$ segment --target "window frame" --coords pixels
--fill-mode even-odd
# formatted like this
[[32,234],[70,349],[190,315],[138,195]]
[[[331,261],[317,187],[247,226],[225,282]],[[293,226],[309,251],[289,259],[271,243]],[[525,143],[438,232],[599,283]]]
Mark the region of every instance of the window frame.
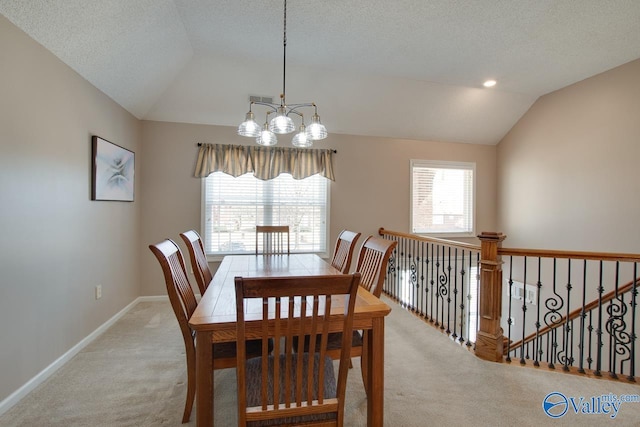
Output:
[[[477,176],[476,169],[476,162],[471,162],[451,161],[437,160],[410,159],[410,173],[409,228],[411,234],[429,236],[439,238],[463,238],[476,237],[477,206],[476,197]],[[457,232],[448,231],[444,232],[426,231],[414,232],[414,168],[416,167],[423,167],[441,169],[457,169],[470,170],[472,174],[471,197],[471,231]]]
[[[206,252],[207,245],[206,240],[208,237],[205,232],[206,228],[206,194],[207,184],[206,182],[209,177],[208,176],[201,179],[200,222],[201,237],[203,241],[205,249],[205,255],[208,262],[220,262],[227,255],[235,254],[236,255],[248,255],[256,253],[253,250],[241,253],[233,252],[223,252],[212,254]],[[326,179],[326,194],[325,217],[324,236],[325,234],[325,250],[316,252],[295,252],[298,253],[312,253],[316,254],[322,258],[327,258],[330,248],[331,250],[329,241],[330,237],[330,215],[331,185],[332,181],[323,177],[321,178]]]

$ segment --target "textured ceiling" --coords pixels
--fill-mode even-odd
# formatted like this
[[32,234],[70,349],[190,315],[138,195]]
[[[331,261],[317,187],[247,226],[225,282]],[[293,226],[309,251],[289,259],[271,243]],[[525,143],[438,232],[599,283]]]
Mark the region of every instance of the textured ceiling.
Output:
[[[289,0],[287,30],[287,102],[317,102],[322,120],[330,132],[495,145],[540,96],[640,57],[640,0],[448,0],[351,0]],[[119,104],[141,119],[227,125],[236,125],[244,118],[250,94],[278,97],[282,89],[282,0],[0,0],[0,12]],[[490,77],[499,81],[494,89],[483,89],[482,82]]]

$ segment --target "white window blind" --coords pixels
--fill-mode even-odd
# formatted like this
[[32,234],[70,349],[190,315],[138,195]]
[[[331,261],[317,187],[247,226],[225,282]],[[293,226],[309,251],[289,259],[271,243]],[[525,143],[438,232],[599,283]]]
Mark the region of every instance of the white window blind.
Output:
[[292,252],[311,252],[322,253],[326,252],[327,231],[327,207],[329,180],[319,175],[315,175],[297,181],[288,174],[281,174],[277,178],[267,181],[259,180],[249,173],[235,178],[222,172],[215,172],[204,179],[203,192],[203,223],[205,252],[209,255],[216,255],[230,253],[255,253],[255,225],[288,225],[290,229],[290,243]]
[[411,232],[417,234],[433,234],[457,236],[464,235],[473,236],[475,223],[474,212],[474,197],[475,189],[474,184],[475,164],[469,163],[417,160],[411,160]]

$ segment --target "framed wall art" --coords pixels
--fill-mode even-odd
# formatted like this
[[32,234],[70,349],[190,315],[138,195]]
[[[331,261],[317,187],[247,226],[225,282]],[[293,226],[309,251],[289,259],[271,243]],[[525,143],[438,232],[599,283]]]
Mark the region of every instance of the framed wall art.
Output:
[[134,193],[135,153],[97,136],[92,136],[92,186],[91,199],[99,201],[134,201]]

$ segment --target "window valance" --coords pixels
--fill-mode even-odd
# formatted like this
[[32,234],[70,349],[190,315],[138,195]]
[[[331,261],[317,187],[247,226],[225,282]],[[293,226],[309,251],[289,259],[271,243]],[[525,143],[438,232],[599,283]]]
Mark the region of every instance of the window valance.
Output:
[[273,179],[282,173],[290,173],[294,179],[302,179],[317,174],[321,175],[335,182],[333,167],[333,150],[327,149],[312,149],[273,147],[215,144],[200,144],[194,177],[203,178],[214,172],[220,171],[235,177],[252,172],[256,178],[263,180]]

